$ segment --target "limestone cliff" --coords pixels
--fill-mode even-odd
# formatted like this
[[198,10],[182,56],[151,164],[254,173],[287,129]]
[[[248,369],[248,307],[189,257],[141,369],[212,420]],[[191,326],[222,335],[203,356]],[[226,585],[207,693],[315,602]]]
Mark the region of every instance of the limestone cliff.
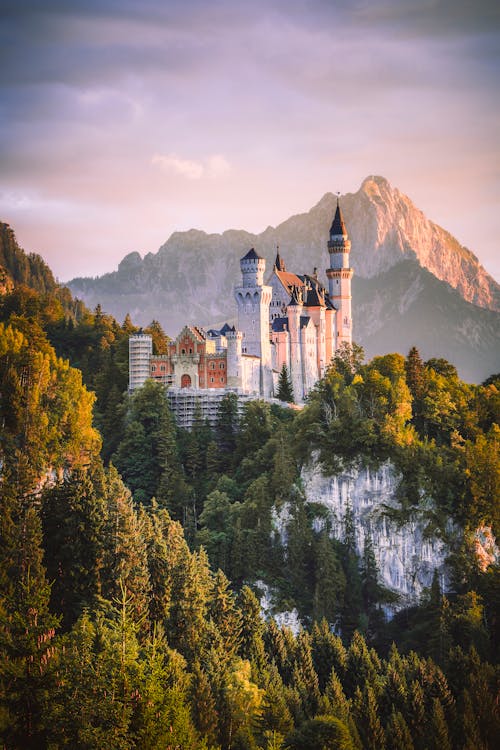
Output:
[[[302,472],[304,492],[308,502],[319,503],[328,509],[332,532],[335,538],[343,539],[346,510],[351,508],[353,516],[358,554],[362,556],[366,535],[371,537],[382,584],[397,594],[399,599],[394,608],[399,609],[417,602],[424,588],[430,587],[434,571],[438,571],[442,587],[446,590],[449,584],[446,563],[450,548],[434,530],[432,536],[427,536],[426,529],[432,504],[425,502],[402,523],[395,520],[395,511],[400,507],[396,495],[399,478],[391,463],[386,463],[376,470],[363,467],[352,468],[336,476],[324,476],[318,463],[312,461]],[[445,537],[458,537],[459,531],[450,524],[443,531]],[[324,519],[317,518],[316,525],[324,524]]]

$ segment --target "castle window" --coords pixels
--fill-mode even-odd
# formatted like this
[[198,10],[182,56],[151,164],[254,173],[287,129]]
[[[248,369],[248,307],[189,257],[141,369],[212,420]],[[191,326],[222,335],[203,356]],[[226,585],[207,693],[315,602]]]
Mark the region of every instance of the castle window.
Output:
[[191,348],[189,348],[189,353],[192,354],[193,353],[193,349]]
[[165,372],[166,368],[165,365],[161,365],[160,368],[161,371],[164,372]]
[[214,377],[211,377],[210,379],[210,383],[211,381],[213,384],[214,380]]
[[225,377],[221,376],[221,383],[225,382],[224,381],[224,378]]
[[154,365],[151,366],[151,371],[154,372],[156,371],[156,366]]
[[186,352],[185,348],[182,348],[181,350],[181,354],[185,354]]
[[215,369],[215,364],[216,363],[212,362],[210,364],[210,369]]
[[219,369],[224,369],[225,367],[224,363],[222,361],[219,366],[221,368]]

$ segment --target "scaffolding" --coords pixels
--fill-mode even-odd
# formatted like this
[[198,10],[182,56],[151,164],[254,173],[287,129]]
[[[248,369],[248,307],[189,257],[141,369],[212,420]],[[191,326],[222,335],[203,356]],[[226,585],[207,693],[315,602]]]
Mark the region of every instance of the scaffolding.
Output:
[[168,388],[167,395],[170,407],[175,416],[178,426],[185,429],[191,429],[197,412],[203,420],[207,420],[211,426],[215,425],[221,401],[232,391],[237,396],[238,410],[238,417],[242,414],[244,403],[255,398],[254,395],[244,393],[240,391],[221,388],[200,389],[188,388]]

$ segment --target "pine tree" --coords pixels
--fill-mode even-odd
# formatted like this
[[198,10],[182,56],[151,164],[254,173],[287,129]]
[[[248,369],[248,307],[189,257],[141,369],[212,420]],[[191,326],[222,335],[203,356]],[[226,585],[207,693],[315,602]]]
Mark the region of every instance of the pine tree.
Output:
[[353,710],[357,728],[365,750],[385,750],[386,744],[385,733],[379,718],[377,702],[373,688],[369,684],[365,684],[363,693],[358,686],[354,697]]
[[278,384],[278,388],[276,396],[281,401],[289,403],[293,403],[295,402],[293,390],[293,387],[286,364],[283,364],[279,377]]
[[450,740],[448,728],[444,714],[443,708],[439,699],[434,698],[432,704],[432,712],[429,730],[427,734],[428,744],[429,750],[452,750],[452,745]]
[[93,607],[100,592],[101,580],[101,571],[104,546],[105,503],[96,491],[90,476],[80,471],[76,470],[61,482],[46,489],[42,497],[41,514],[45,554],[45,561],[49,578],[54,581],[51,594],[51,604],[54,611],[61,613],[63,626],[67,628],[73,624],[85,608]]
[[102,595],[112,601],[121,595],[121,587],[123,586],[130,600],[136,624],[141,623],[144,632],[149,628],[148,611],[148,601],[150,593],[150,584],[145,535],[143,531],[146,520],[143,515],[139,516],[135,509],[129,492],[121,481],[114,467],[110,467],[107,480],[108,508],[105,535],[105,546],[106,552],[104,560],[102,582]]
[[285,689],[281,678],[278,671],[274,665],[271,665],[262,703],[262,710],[260,718],[260,725],[263,730],[273,731],[286,735],[293,729],[293,721],[292,716],[287,704]]
[[52,643],[59,620],[49,612],[50,589],[42,563],[41,530],[39,518],[34,508],[28,508],[21,516],[16,531],[16,551],[15,566],[11,572],[12,589],[9,597],[0,602],[0,685],[2,689],[1,700],[4,714],[3,741],[7,747],[38,748],[45,744],[46,727],[44,716],[50,690],[55,650]]
[[198,661],[194,661],[192,671],[191,696],[191,703],[193,719],[196,727],[202,736],[206,738],[211,745],[216,743],[217,729],[217,716],[215,699],[212,690],[208,677]]
[[344,642],[349,642],[353,636],[354,632],[361,627],[362,599],[362,593],[361,580],[356,549],[353,509],[347,504],[344,520],[344,534],[343,565],[346,583],[344,594],[344,599],[341,617],[341,630]]
[[236,394],[232,393],[228,393],[221,401],[218,411],[215,427],[215,435],[219,451],[218,462],[220,472],[226,472],[231,468],[233,461],[233,457],[236,447],[236,439],[239,421],[238,416],[238,403]]
[[314,555],[315,567],[315,584],[313,596],[313,618],[318,621],[324,618],[332,625],[336,625],[342,610],[346,583],[344,572],[338,558],[333,544],[328,535],[328,531],[324,529],[320,533],[316,543],[316,550]]
[[213,580],[213,587],[208,602],[208,614],[218,629],[228,655],[234,655],[237,651],[240,643],[241,623],[241,615],[236,605],[235,597],[229,586],[229,581],[223,572],[219,569],[216,573]]
[[251,589],[247,586],[243,586],[238,597],[238,605],[241,615],[241,624],[239,654],[243,659],[247,659],[257,671],[258,674],[262,674],[266,665],[267,658],[266,656],[263,638],[264,630],[264,624],[261,615],[261,610],[259,601]]
[[373,686],[375,683],[375,677],[376,673],[371,654],[368,649],[364,638],[357,630],[353,636],[351,643],[347,652],[347,659],[344,683],[344,688],[348,697],[353,697],[356,687],[368,684]]
[[387,745],[387,750],[414,750],[414,747],[410,731],[401,712],[393,709],[386,729]]
[[320,690],[324,690],[331,676],[332,670],[338,675],[343,677],[345,673],[347,654],[344,646],[339,636],[335,635],[331,630],[327,621],[323,619],[320,623],[315,622],[311,631],[311,642],[314,666],[318,675]]
[[312,656],[310,636],[302,630],[297,639],[297,649],[293,673],[293,685],[298,691],[301,697],[304,712],[307,717],[312,718],[315,714],[319,705],[320,693],[317,673],[314,668]]
[[350,707],[349,702],[346,697],[343,690],[342,684],[334,668],[332,668],[325,690],[324,696],[324,700],[326,707],[326,712],[338,718],[347,723],[350,715]]

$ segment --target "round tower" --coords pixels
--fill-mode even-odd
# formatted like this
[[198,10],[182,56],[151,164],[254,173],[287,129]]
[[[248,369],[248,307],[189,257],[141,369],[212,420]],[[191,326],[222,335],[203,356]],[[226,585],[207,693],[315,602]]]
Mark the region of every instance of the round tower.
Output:
[[138,333],[134,334],[129,337],[129,390],[132,391],[143,386],[146,381],[150,376],[150,362],[152,354],[152,335],[142,332],[142,328]]
[[252,247],[249,252],[240,260],[240,266],[242,274],[243,286],[246,287],[255,287],[262,286],[265,268],[265,259],[258,255]]
[[264,285],[265,259],[258,255],[253,248],[240,261],[242,276],[242,285],[235,288],[235,297],[238,308],[238,329],[243,334],[242,345],[242,355],[257,357],[260,361],[260,391],[263,396],[270,396],[272,391],[272,370],[269,319],[269,309],[272,296],[272,287]]
[[336,310],[336,324],[335,351],[344,342],[352,344],[351,282],[353,272],[349,260],[351,245],[343,219],[338,198],[335,215],[330,230],[328,245],[328,250],[330,257],[330,267],[326,272],[329,282],[329,298]]

